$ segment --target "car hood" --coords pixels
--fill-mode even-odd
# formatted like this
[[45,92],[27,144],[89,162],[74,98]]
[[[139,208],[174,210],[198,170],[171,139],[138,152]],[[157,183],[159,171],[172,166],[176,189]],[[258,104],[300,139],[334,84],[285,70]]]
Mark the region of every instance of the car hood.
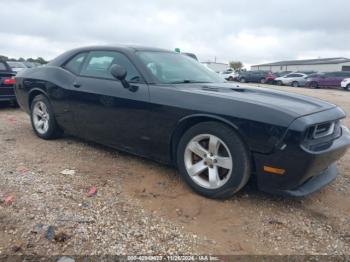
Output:
[[247,103],[270,109],[276,111],[280,111],[295,118],[315,113],[336,107],[335,105],[316,98],[301,95],[293,93],[289,93],[265,88],[244,86],[227,83],[220,83],[218,84],[192,84],[179,87],[188,92],[195,93],[222,99],[223,100],[229,100]]

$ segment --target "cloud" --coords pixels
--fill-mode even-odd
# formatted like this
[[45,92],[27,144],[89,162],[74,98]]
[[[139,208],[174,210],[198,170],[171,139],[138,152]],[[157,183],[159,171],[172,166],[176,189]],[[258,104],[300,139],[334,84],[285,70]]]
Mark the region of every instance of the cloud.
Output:
[[187,1],[183,0],[171,1],[154,0],[144,1],[89,0],[81,1],[10,0],[12,1],[0,0],[2,8],[0,19],[1,28],[0,33],[0,46],[1,54],[14,57],[42,56],[51,59],[67,49],[86,45],[99,44],[127,43],[161,47],[171,49],[178,47],[185,51],[196,53],[201,60],[213,60],[215,56],[218,61],[240,60],[246,64],[251,64],[288,59],[340,56],[350,57],[350,39],[349,16],[350,4],[349,0],[338,0],[317,2],[309,0],[280,1],[272,0],[224,1],[197,0]]

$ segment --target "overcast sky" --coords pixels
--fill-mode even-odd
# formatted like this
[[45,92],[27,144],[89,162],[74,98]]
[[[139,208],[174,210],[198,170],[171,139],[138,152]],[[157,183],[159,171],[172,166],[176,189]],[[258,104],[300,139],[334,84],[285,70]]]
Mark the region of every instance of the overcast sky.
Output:
[[0,0],[1,9],[0,16],[0,54],[12,57],[36,57],[41,56],[47,59],[51,59],[66,50],[76,47],[97,44],[129,43],[173,49],[177,46],[183,51],[196,53],[201,61],[213,60],[217,56],[217,61],[222,62],[233,60],[239,60],[248,65],[259,63],[289,59],[297,59],[340,56],[350,58],[350,0],[344,0],[299,0],[238,0],[176,0],[172,1],[160,0],[135,1],[131,0],[74,0],[47,1],[43,0]]

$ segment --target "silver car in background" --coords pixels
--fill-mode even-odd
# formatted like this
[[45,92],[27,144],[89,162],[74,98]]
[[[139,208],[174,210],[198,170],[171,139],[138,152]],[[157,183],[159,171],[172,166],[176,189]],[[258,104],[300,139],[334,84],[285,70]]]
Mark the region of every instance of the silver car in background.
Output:
[[307,79],[308,75],[304,73],[294,72],[284,76],[276,78],[275,80],[278,85],[289,85],[295,87],[304,86],[306,82],[306,77]]

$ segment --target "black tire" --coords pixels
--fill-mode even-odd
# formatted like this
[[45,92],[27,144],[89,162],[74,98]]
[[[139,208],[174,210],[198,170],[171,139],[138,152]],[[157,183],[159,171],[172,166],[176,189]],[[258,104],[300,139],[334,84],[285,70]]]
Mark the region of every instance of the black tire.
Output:
[[297,81],[293,81],[291,85],[293,87],[299,87],[299,83]]
[[311,82],[310,85],[311,88],[318,89],[319,87],[317,82]]
[[247,83],[246,79],[243,77],[240,79],[241,84],[242,83]]
[[[234,130],[226,125],[216,122],[202,122],[192,127],[184,133],[177,147],[177,164],[180,174],[183,179],[190,187],[194,191],[203,196],[210,198],[226,198],[230,197],[244,187],[250,178],[251,170],[250,154],[241,138],[237,134]],[[186,169],[185,161],[186,147],[191,140],[201,134],[206,134],[213,135],[222,140],[227,146],[232,157],[233,166],[232,167],[231,175],[226,182],[221,187],[214,189],[209,189],[201,186],[192,179]]]
[[[47,140],[56,138],[60,137],[63,133],[62,129],[58,126],[55,117],[50,101],[43,95],[37,95],[33,100],[31,104],[31,112],[30,114],[32,127],[34,131],[37,136],[43,139],[47,139]],[[47,112],[49,116],[48,124],[48,128],[46,132],[42,133],[38,132],[37,128],[35,127],[34,120],[34,115],[33,110],[35,106],[38,102],[44,103],[47,108]]]
[[231,75],[228,79],[228,81],[234,81],[234,79]]
[[278,80],[280,81],[278,81],[275,83],[279,86],[282,86],[283,85],[282,81]]
[[265,78],[262,78],[260,81],[261,84],[266,84],[267,83]]
[[346,91],[350,91],[350,84],[349,84],[344,88]]

